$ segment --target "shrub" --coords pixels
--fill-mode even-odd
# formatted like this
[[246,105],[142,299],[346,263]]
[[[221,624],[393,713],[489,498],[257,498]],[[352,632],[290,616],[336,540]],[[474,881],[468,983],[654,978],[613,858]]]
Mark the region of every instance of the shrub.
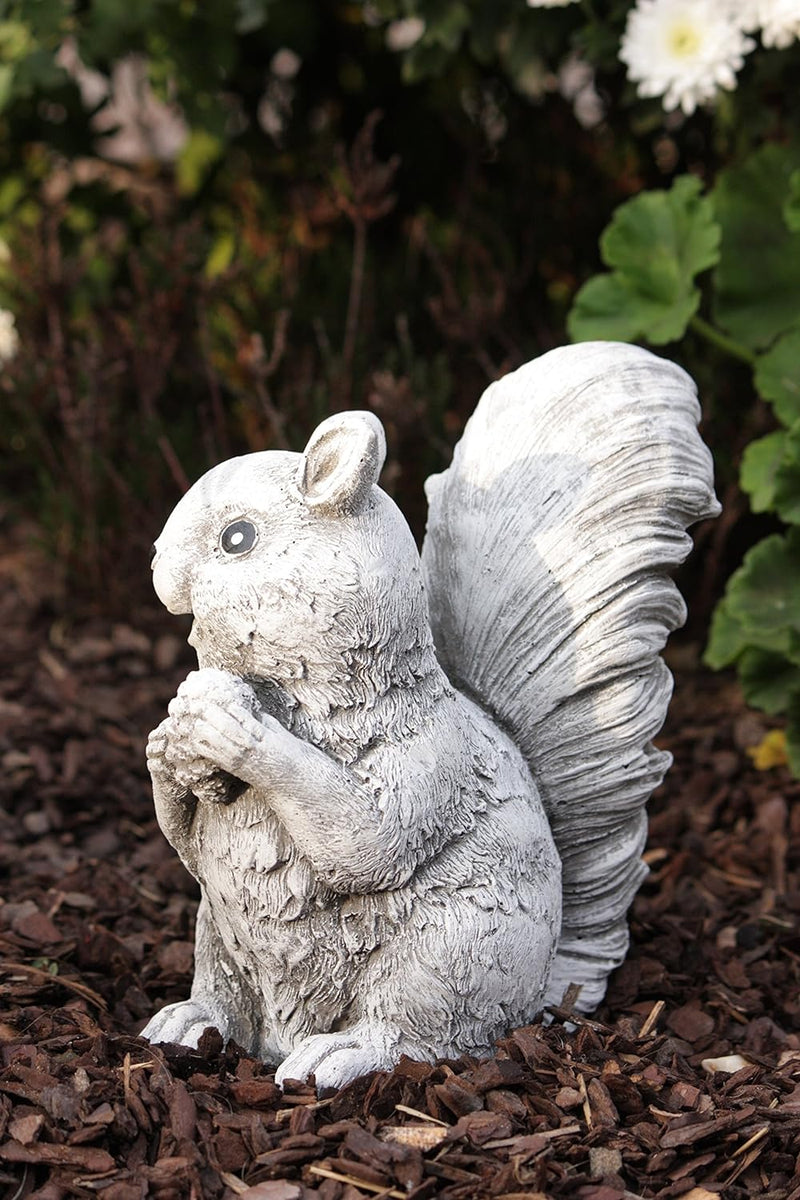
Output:
[[[385,479],[421,533],[423,476],[441,466],[485,382],[563,339],[566,323],[572,336],[643,340],[680,359],[699,379],[728,514],[711,537],[706,592],[718,596],[720,575],[755,538],[715,615],[707,658],[716,667],[736,662],[748,699],[788,718],[788,754],[800,770],[800,623],[795,582],[800,514],[800,416],[796,362],[800,343],[800,160],[790,101],[800,66],[800,5],[780,0],[612,0],[351,0],[158,0],[127,6],[57,0],[11,0],[0,23],[0,166],[0,237],[9,250],[0,266],[0,319],[7,511],[34,509],[75,586],[114,576],[129,590],[120,544],[141,557],[179,490],[206,465],[240,449],[300,445],[314,421],[346,405],[372,406],[387,423],[391,452]],[[742,525],[735,479],[741,457],[741,481],[760,526]],[[595,276],[597,239],[599,243],[607,272]]]

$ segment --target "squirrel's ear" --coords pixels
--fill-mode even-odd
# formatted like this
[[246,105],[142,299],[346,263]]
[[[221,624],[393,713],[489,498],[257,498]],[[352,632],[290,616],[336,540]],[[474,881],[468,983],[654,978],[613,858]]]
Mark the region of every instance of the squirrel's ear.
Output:
[[313,433],[305,449],[298,474],[298,485],[305,501],[310,506],[330,516],[353,513],[363,506],[380,473],[386,454],[385,434],[381,423],[374,414],[364,411],[354,411],[334,415],[322,422]]

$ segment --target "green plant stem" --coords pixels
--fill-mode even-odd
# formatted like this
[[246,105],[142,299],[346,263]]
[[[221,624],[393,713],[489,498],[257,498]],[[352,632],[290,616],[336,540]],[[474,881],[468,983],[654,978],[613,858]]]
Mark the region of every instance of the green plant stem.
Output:
[[756,361],[756,355],[734,339],[729,337],[698,315],[694,315],[690,321],[690,327],[707,341],[729,355],[746,363],[752,367]]

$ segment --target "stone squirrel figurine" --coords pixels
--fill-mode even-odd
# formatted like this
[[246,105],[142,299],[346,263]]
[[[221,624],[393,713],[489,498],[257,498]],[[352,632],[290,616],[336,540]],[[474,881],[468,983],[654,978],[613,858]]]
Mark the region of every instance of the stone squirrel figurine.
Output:
[[336,414],[318,426],[302,455],[270,450],[215,466],[181,499],[156,543],[153,584],[171,613],[192,613],[197,663],[148,742],[148,759],[160,827],[202,887],[192,998],[160,1010],[143,1031],[147,1039],[195,1045],[207,1025],[278,1067],[277,1079],[315,1077],[318,1086],[335,1086],[400,1058],[490,1054],[495,1038],[561,999],[568,984],[580,985],[577,1008],[590,1011],[628,947],[626,912],[644,874],[645,802],[671,761],[649,743],[665,717],[672,679],[658,654],[669,632],[685,620],[684,603],[667,574],[691,549],[686,526],[717,513],[710,456],[695,429],[699,411],[693,383],[680,368],[635,346],[589,342],[550,352],[488,387],[447,469],[428,481],[429,521],[421,558],[402,514],[376,483],[386,453],[381,422],[367,411]]

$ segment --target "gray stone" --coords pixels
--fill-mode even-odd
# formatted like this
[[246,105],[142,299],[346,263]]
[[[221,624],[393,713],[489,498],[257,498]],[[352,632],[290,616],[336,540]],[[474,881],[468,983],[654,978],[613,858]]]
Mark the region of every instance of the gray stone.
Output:
[[195,1044],[209,1024],[279,1067],[277,1079],[315,1077],[319,1086],[339,1085],[370,1069],[391,1067],[403,1053],[418,1058],[490,1053],[495,1039],[579,985],[578,1008],[593,1008],[627,948],[627,909],[644,873],[645,801],[670,762],[649,744],[664,718],[672,681],[658,653],[686,611],[667,574],[691,549],[685,526],[716,513],[710,456],[695,430],[699,411],[692,382],[677,366],[632,346],[590,343],[550,352],[489,387],[445,472],[429,481],[430,519],[421,560],[402,514],[376,484],[385,454],[383,427],[370,412],[336,414],[318,427],[302,455],[266,451],[225,462],[207,473],[177,505],[156,545],[154,587],[171,613],[191,613],[199,668],[186,679],[147,746],[157,814],[164,833],[202,886],[192,996],[157,1013],[143,1032],[151,1040]]

